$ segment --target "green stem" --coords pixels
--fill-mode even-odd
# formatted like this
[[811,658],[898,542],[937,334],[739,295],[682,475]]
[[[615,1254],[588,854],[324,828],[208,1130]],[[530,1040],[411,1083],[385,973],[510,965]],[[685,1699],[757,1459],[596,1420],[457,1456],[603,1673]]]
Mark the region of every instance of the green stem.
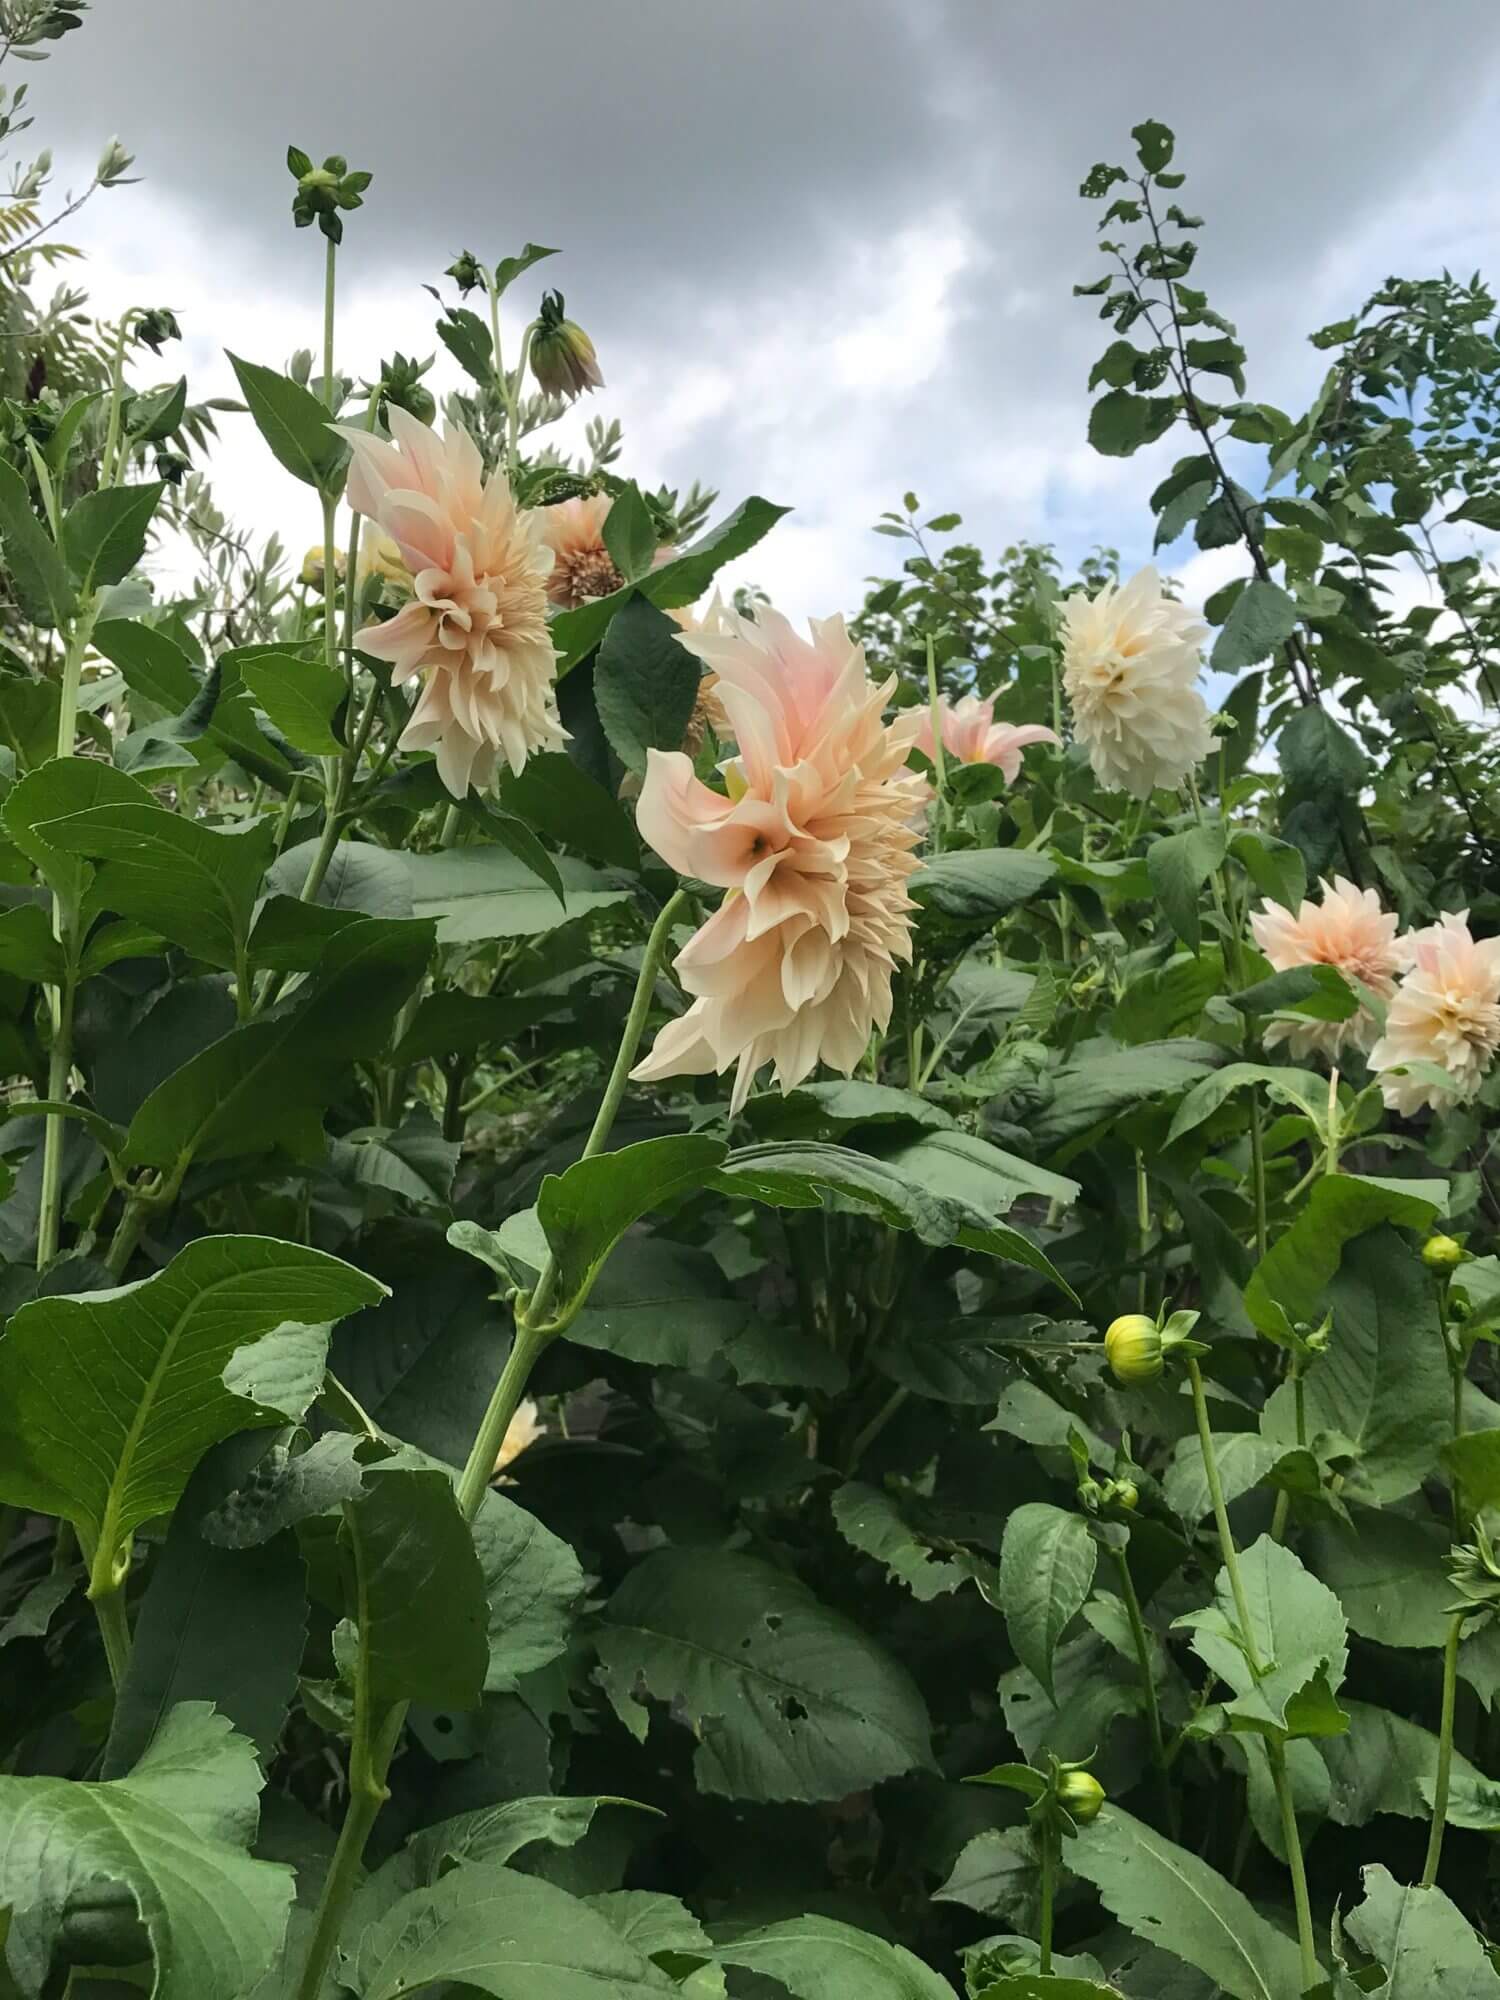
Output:
[[946,768],[942,729],[941,705],[936,674],[934,638],[930,630],[926,636],[926,667],[929,710],[933,741],[933,760],[936,791],[932,828],[932,849],[935,855],[942,853],[944,818],[946,807]]
[[131,1257],[142,1236],[150,1208],[149,1204],[136,1195],[130,1195],[127,1200],[111,1242],[106,1261],[109,1272],[117,1280],[122,1279]]
[[112,1682],[117,1693],[122,1685],[130,1662],[131,1640],[123,1584],[101,1592],[92,1599],[95,1615],[103,1642]]
[[879,1409],[856,1436],[850,1448],[846,1469],[850,1478],[854,1475],[866,1451],[895,1417],[908,1399],[910,1391],[899,1384],[884,1401]]
[[521,1401],[534,1364],[552,1335],[535,1329],[518,1314],[511,1349],[472,1446],[458,1485],[460,1506],[471,1520],[476,1513],[493,1474],[499,1451],[512,1418]]
[[[1217,1463],[1202,1377],[1196,1357],[1188,1355],[1187,1366],[1199,1439],[1225,1571],[1228,1577],[1244,1652],[1253,1677],[1259,1683],[1266,1670],[1254,1642],[1254,1631]],[[1295,1903],[1304,1990],[1316,1986],[1321,1978],[1315,1945],[1306,1875],[1283,1745],[1278,1739],[1266,1738],[1266,1753],[1280,1808]]]
[[[1300,1351],[1293,1350],[1290,1365],[1290,1377],[1293,1388],[1295,1408],[1296,1440],[1299,1449],[1306,1446],[1306,1425],[1304,1357]],[[1290,1489],[1282,1488],[1278,1493],[1273,1515],[1271,1532],[1273,1540],[1279,1543],[1283,1541],[1290,1508]]]
[[1447,1818],[1452,1765],[1458,1653],[1465,1613],[1460,1611],[1451,1618],[1445,1645],[1439,1745],[1431,1826],[1421,1882],[1422,1888],[1432,1888],[1436,1882]]
[[136,312],[132,309],[122,314],[111,359],[111,390],[106,435],[101,458],[100,473],[100,487],[110,487],[118,484],[124,461],[117,468],[116,455],[119,449],[123,395],[123,376],[124,354],[130,328]]
[[1267,1193],[1261,1112],[1257,1086],[1252,1085],[1250,1095],[1250,1132],[1256,1245],[1258,1257],[1264,1259],[1268,1249]]
[[1135,1152],[1135,1161],[1138,1250],[1140,1265],[1137,1281],[1137,1311],[1145,1313],[1148,1293],[1146,1263],[1150,1232],[1150,1210],[1149,1189],[1143,1153],[1138,1147]]
[[375,1744],[356,1743],[350,1763],[350,1796],[335,1852],[323,1885],[315,1927],[297,1989],[297,2000],[320,2000],[351,1899],[362,1878],[364,1848],[388,1792],[384,1781],[408,1705],[402,1701],[392,1708]]
[[1111,1549],[1119,1575],[1121,1594],[1126,1608],[1146,1700],[1148,1725],[1154,1759],[1160,1774],[1168,1818],[1168,1830],[1174,1840],[1178,1837],[1179,1825],[1176,1794],[1170,1782],[1169,1763],[1154,1679],[1148,1636],[1125,1550]]
[[1050,1824],[1043,1824],[1040,1835],[1041,1856],[1040,1889],[1039,1969],[1042,1978],[1050,1976],[1052,1969],[1052,1957],[1056,1864],[1056,1834]]

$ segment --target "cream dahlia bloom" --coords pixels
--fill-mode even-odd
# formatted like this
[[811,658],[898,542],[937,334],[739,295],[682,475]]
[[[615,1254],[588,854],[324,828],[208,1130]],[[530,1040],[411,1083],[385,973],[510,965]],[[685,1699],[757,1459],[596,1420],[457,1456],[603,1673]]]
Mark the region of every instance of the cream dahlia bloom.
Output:
[[1076,737],[1086,748],[1094,773],[1104,787],[1145,799],[1156,786],[1177,787],[1208,753],[1212,739],[1208,710],[1196,686],[1200,668],[1200,649],[1209,629],[1193,612],[1164,595],[1155,566],[1147,565],[1123,586],[1106,585],[1094,599],[1077,592],[1063,605],[1064,649],[1063,682],[1072,707]]
[[[1061,741],[1052,729],[1039,725],[1013,725],[994,720],[994,699],[981,699],[971,693],[953,704],[941,697],[938,705],[944,753],[950,758],[966,764],[988,763],[999,767],[1008,785],[1014,783],[1020,774],[1023,750],[1036,743]],[[935,742],[930,707],[923,709],[914,745],[935,763]]]
[[913,815],[925,790],[921,777],[904,769],[916,718],[885,724],[882,712],[896,682],[871,686],[862,653],[838,618],[812,622],[809,644],[775,611],[763,608],[753,623],[728,614],[680,642],[716,673],[715,695],[740,751],[724,768],[728,797],[698,781],[686,755],[652,750],[637,816],[644,839],[678,872],[725,888],[725,900],[676,957],[677,974],[694,1000],[685,1015],[665,1028],[633,1074],[640,1079],[736,1070],[731,1108],[742,1106],[756,1072],[769,1062],[784,1093],[805,1079],[820,1060],[848,1076],[862,1058],[873,1028],[889,1022],[893,967],[911,956],[908,878],[915,868]]
[[540,1418],[537,1404],[533,1399],[526,1398],[519,1403],[508,1425],[499,1449],[491,1477],[505,1484],[512,1482],[499,1478],[510,1464],[545,1434],[545,1427]]
[[1384,1104],[1406,1117],[1425,1107],[1443,1109],[1473,1099],[1500,1045],[1500,937],[1477,942],[1470,933],[1466,912],[1445,915],[1439,923],[1408,936],[1412,962],[1389,1006],[1385,1032],[1370,1052],[1371,1068],[1387,1073],[1406,1063],[1437,1065],[1452,1083],[1420,1075],[1381,1075]]
[[[1295,914],[1273,904],[1249,917],[1256,943],[1277,972],[1324,963],[1363,983],[1383,1000],[1395,991],[1396,977],[1411,959],[1408,943],[1397,938],[1398,917],[1384,911],[1375,890],[1361,890],[1342,876],[1323,882],[1321,904],[1304,899]],[[1285,1041],[1299,1060],[1315,1053],[1335,1059],[1347,1043],[1367,1051],[1376,1033],[1375,1017],[1364,1007],[1342,1021],[1275,1022],[1267,1029],[1264,1040],[1269,1048]]]
[[605,596],[622,587],[623,580],[603,540],[603,528],[613,503],[608,494],[572,498],[537,510],[535,517],[542,540],[552,549],[555,561],[546,586],[552,603],[571,610],[590,599]]
[[464,428],[450,423],[442,437],[393,403],[389,409],[392,444],[349,426],[335,426],[354,452],[347,487],[350,505],[390,537],[411,579],[412,598],[391,620],[366,626],[355,636],[359,649],[390,663],[395,683],[422,675],[424,686],[400,742],[402,748],[434,751],[442,782],[455,797],[489,786],[501,757],[519,774],[529,753],[566,742],[556,711],[555,652],[546,624],[546,583],[553,556],[535,527],[537,515],[518,511],[502,472],[485,479],[478,450]]

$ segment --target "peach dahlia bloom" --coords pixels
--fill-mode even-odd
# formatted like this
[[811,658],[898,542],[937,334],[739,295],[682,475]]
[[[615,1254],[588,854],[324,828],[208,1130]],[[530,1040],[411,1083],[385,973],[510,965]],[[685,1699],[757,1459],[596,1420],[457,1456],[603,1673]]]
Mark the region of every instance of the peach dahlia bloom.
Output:
[[[1020,774],[1023,750],[1036,743],[1061,741],[1052,729],[1039,725],[1015,725],[994,720],[994,701],[969,694],[953,705],[941,697],[938,706],[945,755],[965,764],[990,763],[1000,769],[1008,785],[1014,783]],[[931,714],[929,707],[923,709],[914,745],[933,762],[935,745]]]
[[717,675],[715,695],[740,750],[724,767],[728,797],[702,784],[685,755],[651,750],[637,817],[644,839],[678,872],[725,888],[723,903],[676,957],[676,970],[693,1001],[685,1015],[665,1028],[633,1074],[640,1079],[736,1070],[731,1108],[742,1106],[757,1070],[771,1062],[783,1093],[804,1080],[820,1060],[848,1076],[862,1058],[873,1028],[890,1021],[894,965],[911,957],[908,878],[916,866],[913,818],[925,788],[921,777],[904,769],[916,718],[885,724],[882,712],[896,681],[871,686],[862,649],[849,639],[842,618],[811,622],[810,644],[773,610],[763,608],[753,623],[722,612],[715,629],[684,634],[681,642]]
[[1107,585],[1093,598],[1077,592],[1063,604],[1063,682],[1072,707],[1075,732],[1101,785],[1145,799],[1154,788],[1179,786],[1208,753],[1213,740],[1207,708],[1197,688],[1201,646],[1209,629],[1190,609],[1164,595],[1155,566],[1147,565],[1123,586]]
[[[1278,905],[1269,905],[1249,918],[1256,943],[1277,972],[1301,966],[1327,964],[1363,983],[1382,999],[1389,998],[1410,955],[1406,941],[1397,939],[1398,917],[1384,911],[1375,890],[1361,890],[1342,876],[1321,883],[1321,904],[1304,898],[1295,914]],[[1298,1060],[1315,1053],[1335,1058],[1347,1042],[1367,1051],[1375,1035],[1377,1022],[1364,1007],[1342,1021],[1275,1022],[1265,1031],[1266,1046],[1287,1042]]]
[[424,686],[399,743],[403,748],[434,751],[441,780],[455,798],[490,785],[501,756],[517,774],[532,751],[560,746],[567,740],[556,713],[555,654],[546,621],[546,581],[553,557],[534,526],[536,515],[519,511],[499,470],[485,479],[479,451],[463,427],[449,423],[443,436],[393,404],[389,407],[390,444],[351,426],[335,426],[353,450],[347,490],[350,505],[391,539],[411,579],[412,597],[391,620],[364,626],[354,641],[361,650],[390,663],[396,684],[421,675]]
[[546,588],[551,602],[565,609],[574,609],[589,599],[605,596],[620,588],[623,581],[603,540],[603,528],[613,503],[608,493],[573,498],[536,510],[539,536],[553,550],[554,560]]
[[1451,1081],[1420,1075],[1381,1074],[1382,1095],[1386,1106],[1407,1117],[1425,1107],[1442,1109],[1473,1099],[1500,1045],[1500,937],[1477,942],[1471,935],[1466,912],[1445,915],[1439,923],[1408,936],[1412,961],[1388,1009],[1386,1029],[1369,1054],[1372,1069],[1387,1073],[1408,1062],[1436,1065]]

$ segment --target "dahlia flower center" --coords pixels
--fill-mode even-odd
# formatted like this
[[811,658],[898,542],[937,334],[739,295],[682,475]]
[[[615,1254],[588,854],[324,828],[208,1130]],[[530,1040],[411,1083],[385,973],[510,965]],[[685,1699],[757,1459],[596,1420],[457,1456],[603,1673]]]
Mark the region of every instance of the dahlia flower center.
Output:
[[608,595],[621,587],[623,580],[607,550],[601,546],[574,550],[564,550],[557,555],[554,571],[554,591],[559,598],[572,606],[590,599]]

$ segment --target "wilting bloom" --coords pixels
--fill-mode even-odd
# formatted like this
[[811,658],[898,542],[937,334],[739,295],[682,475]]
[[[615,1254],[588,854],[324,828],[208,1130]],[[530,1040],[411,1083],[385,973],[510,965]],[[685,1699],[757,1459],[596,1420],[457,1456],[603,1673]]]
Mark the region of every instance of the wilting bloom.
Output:
[[513,1461],[545,1434],[545,1426],[541,1421],[535,1400],[526,1398],[519,1403],[508,1425],[498,1452],[491,1478],[498,1478]]
[[539,536],[553,552],[554,563],[547,581],[547,593],[553,603],[567,609],[576,608],[587,600],[607,595],[621,587],[623,580],[605,544],[602,532],[613,503],[608,493],[572,498],[537,510],[533,516]]
[[[1407,1116],[1427,1106],[1439,1110],[1474,1098],[1500,1044],[1500,938],[1478,941],[1472,937],[1465,912],[1445,915],[1439,923],[1407,937],[1413,960],[1389,1006],[1385,1032],[1370,1051],[1370,1066],[1379,1073],[1385,1106]],[[1436,1065],[1447,1077],[1388,1074],[1407,1063]]]
[[354,452],[347,485],[350,505],[390,536],[411,578],[412,597],[390,621],[364,626],[354,641],[362,651],[390,663],[397,684],[420,675],[424,686],[400,742],[402,748],[434,750],[441,781],[456,798],[489,785],[501,756],[517,774],[532,751],[560,746],[566,739],[556,712],[555,652],[548,630],[546,585],[553,555],[537,529],[537,514],[519,511],[501,471],[485,479],[478,450],[464,428],[450,423],[443,436],[394,405],[389,412],[393,444],[351,426],[335,426]]
[[[954,705],[941,697],[938,704],[944,754],[963,764],[989,763],[998,767],[1009,785],[1020,775],[1023,749],[1037,743],[1058,743],[1060,739],[1050,728],[1038,725],[1011,725],[994,719],[994,701],[967,694]],[[914,745],[935,763],[933,729],[930,708],[923,708]]]
[[[1256,943],[1277,972],[1315,964],[1328,964],[1386,1000],[1394,992],[1397,976],[1410,960],[1409,942],[1397,939],[1398,917],[1384,911],[1375,890],[1361,890],[1342,876],[1321,882],[1322,904],[1305,899],[1294,914],[1275,904],[1251,915],[1250,924]],[[1364,1007],[1341,1021],[1275,1022],[1265,1032],[1267,1047],[1287,1041],[1298,1060],[1316,1052],[1334,1059],[1347,1042],[1367,1051],[1376,1034],[1376,1020]]]
[[1106,585],[1094,599],[1077,592],[1065,602],[1063,683],[1072,706],[1076,736],[1086,749],[1095,775],[1105,788],[1146,798],[1156,786],[1179,786],[1207,754],[1213,740],[1207,708],[1196,686],[1207,627],[1192,611],[1164,595],[1154,566],[1148,565],[1123,586]]
[[530,358],[533,374],[544,393],[572,400],[581,393],[605,386],[593,343],[582,329],[564,316],[564,302],[561,293],[549,292],[545,293],[531,339]]
[[758,1069],[771,1062],[783,1092],[803,1081],[819,1061],[851,1075],[874,1029],[890,1021],[893,967],[911,956],[908,878],[915,868],[913,819],[925,781],[903,769],[916,722],[910,716],[887,726],[881,712],[896,682],[871,686],[862,653],[838,618],[812,623],[809,644],[776,612],[764,608],[754,623],[721,613],[719,629],[685,633],[681,642],[717,674],[715,697],[740,752],[725,768],[728,797],[699,782],[687,755],[652,750],[637,815],[647,842],[678,872],[723,887],[726,898],[676,958],[677,972],[693,1001],[685,1015],[665,1028],[634,1075],[641,1079],[737,1070],[731,1104],[738,1110]]

